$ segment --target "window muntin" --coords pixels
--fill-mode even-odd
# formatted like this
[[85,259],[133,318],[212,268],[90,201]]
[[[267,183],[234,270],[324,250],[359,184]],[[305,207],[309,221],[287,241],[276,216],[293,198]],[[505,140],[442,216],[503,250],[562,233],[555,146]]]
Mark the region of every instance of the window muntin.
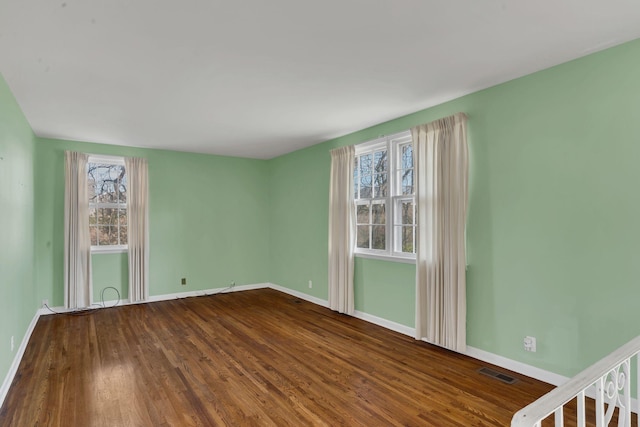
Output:
[[396,252],[410,254],[415,254],[415,218],[416,214],[415,209],[415,204],[413,198],[403,198],[405,197],[395,199],[396,206],[394,223],[395,237],[394,243]]
[[354,207],[356,211],[356,253],[404,258],[415,258],[415,217],[413,147],[409,131],[365,143],[356,146],[356,157],[354,167]]
[[356,202],[356,226],[357,230],[356,247],[364,249],[385,250],[387,241],[386,230],[386,203],[382,200],[366,200]]
[[87,167],[89,207],[89,227],[92,251],[102,251],[127,250],[127,245],[128,220],[127,215],[127,180],[124,159],[107,157],[90,156]]

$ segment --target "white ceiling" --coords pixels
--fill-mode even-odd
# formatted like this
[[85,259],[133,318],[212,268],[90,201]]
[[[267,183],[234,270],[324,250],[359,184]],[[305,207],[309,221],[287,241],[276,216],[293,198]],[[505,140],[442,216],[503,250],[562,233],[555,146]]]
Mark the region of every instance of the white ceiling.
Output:
[[611,46],[640,37],[640,0],[243,0],[0,0],[0,69],[37,136],[257,158],[269,158],[336,137],[482,89]]

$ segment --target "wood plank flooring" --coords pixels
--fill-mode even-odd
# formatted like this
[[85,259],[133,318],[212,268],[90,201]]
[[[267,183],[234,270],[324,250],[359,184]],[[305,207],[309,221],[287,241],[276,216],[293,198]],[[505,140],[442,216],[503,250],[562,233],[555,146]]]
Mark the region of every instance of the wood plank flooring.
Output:
[[511,372],[519,381],[511,386],[475,372],[479,367],[489,365],[385,329],[269,289],[265,289],[97,310],[86,316],[56,315],[40,317],[6,400],[0,411],[0,426],[254,426],[508,426],[514,412],[550,390],[552,386]]

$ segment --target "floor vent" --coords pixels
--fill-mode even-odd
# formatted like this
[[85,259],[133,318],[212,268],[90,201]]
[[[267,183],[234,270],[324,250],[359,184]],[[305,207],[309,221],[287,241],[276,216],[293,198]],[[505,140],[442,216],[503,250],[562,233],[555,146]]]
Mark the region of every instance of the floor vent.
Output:
[[509,384],[513,384],[518,381],[517,379],[508,375],[494,370],[486,367],[481,368],[476,371],[482,374],[499,380],[505,383]]

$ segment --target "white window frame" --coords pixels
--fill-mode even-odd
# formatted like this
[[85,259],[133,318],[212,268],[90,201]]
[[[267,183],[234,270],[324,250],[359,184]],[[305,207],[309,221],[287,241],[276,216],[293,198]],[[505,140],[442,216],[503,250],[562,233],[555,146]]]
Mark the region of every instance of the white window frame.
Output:
[[[125,166],[125,162],[124,157],[100,155],[94,155],[90,154],[87,163],[109,164]],[[128,251],[128,245],[91,245],[91,254],[108,253],[124,253]],[[122,209],[122,204],[100,204],[104,207],[109,207]],[[127,211],[127,227],[128,225],[128,204],[124,206]],[[89,209],[96,206],[95,204],[89,202]]]
[[[409,195],[403,195],[401,189],[400,173],[401,159],[400,147],[407,144],[412,144],[411,131],[405,131],[393,135],[385,136],[359,144],[355,146],[355,156],[358,157],[364,154],[373,153],[386,147],[387,153],[387,168],[388,178],[387,185],[388,191],[386,197],[368,198],[361,202],[357,198],[358,194],[354,194],[354,204],[353,209],[357,211],[357,205],[373,203],[377,200],[385,201],[385,250],[358,248],[357,243],[354,252],[357,257],[389,260],[398,262],[415,263],[415,253],[408,253],[396,250],[401,244],[401,226],[399,229],[400,207],[403,200],[411,200],[414,204],[414,219],[415,217],[415,194]],[[356,188],[359,188],[359,183],[355,183]],[[414,174],[414,190],[415,188],[415,172]]]

